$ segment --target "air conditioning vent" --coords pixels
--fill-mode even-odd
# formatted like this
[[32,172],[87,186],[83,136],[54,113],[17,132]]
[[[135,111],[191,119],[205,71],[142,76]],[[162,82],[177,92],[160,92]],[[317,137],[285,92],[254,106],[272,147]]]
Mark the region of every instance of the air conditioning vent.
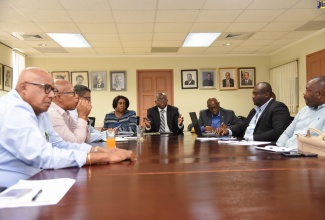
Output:
[[235,33],[225,33],[221,34],[221,36],[217,39],[220,40],[245,40],[251,37],[254,33],[250,32],[248,33],[242,32],[239,32]]
[[47,39],[47,37],[40,34],[24,33],[20,33],[14,32],[13,35],[15,37],[19,39],[19,40],[28,41],[39,41]]

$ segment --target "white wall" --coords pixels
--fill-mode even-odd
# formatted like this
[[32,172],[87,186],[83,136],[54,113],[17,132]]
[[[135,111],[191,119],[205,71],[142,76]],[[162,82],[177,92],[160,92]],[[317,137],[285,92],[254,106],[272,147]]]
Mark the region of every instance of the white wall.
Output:
[[[0,64],[5,65],[12,67],[13,66],[12,63],[12,52],[11,48],[8,47],[2,44],[0,44]],[[7,93],[8,92],[1,91],[0,89],[0,96]]]
[[105,114],[113,110],[111,104],[114,97],[120,94],[127,96],[130,100],[130,105],[129,109],[137,110],[136,77],[136,70],[143,69],[173,69],[174,73],[174,105],[178,107],[185,120],[184,124],[187,126],[190,122],[190,120],[188,112],[193,111],[199,112],[202,109],[206,109],[206,100],[210,97],[216,97],[221,103],[222,107],[234,110],[237,115],[242,115],[246,116],[253,105],[251,98],[251,93],[252,89],[243,89],[232,91],[220,91],[216,89],[212,90],[188,89],[181,89],[181,69],[188,69],[212,68],[231,67],[256,67],[256,81],[269,81],[269,76],[268,72],[269,66],[269,57],[242,56],[240,57],[228,56],[226,57],[206,57],[184,58],[90,58],[80,58],[50,59],[32,58],[28,59],[27,66],[37,66],[45,69],[49,71],[103,71],[122,70],[127,70],[127,91],[123,92],[97,91],[92,91],[92,100],[93,108],[90,116],[96,117],[96,126],[102,126],[102,124]]
[[[305,106],[305,102],[303,96],[303,92],[305,91],[306,81],[306,57],[307,55],[323,49],[325,49],[325,28],[317,33],[317,35],[308,38],[301,42],[291,46],[277,53],[272,55],[270,59],[270,63],[271,67],[274,67],[293,60],[298,59],[299,87],[299,110]],[[325,75],[323,72],[322,75]]]

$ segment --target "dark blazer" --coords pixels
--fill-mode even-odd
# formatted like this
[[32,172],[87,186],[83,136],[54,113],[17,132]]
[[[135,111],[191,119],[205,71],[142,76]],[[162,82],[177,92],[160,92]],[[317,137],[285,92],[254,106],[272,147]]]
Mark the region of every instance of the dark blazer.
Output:
[[185,80],[185,85],[194,85],[195,83],[195,81],[193,80],[189,81],[188,79],[186,82]]
[[248,79],[248,80],[247,84],[245,83],[245,79],[242,79],[241,84],[242,85],[249,85],[253,85],[253,83],[251,79]]
[[[230,87],[234,87],[234,79],[231,78],[229,79]],[[223,79],[223,87],[226,87],[226,79]]]
[[212,79],[210,80],[207,79],[203,80],[203,86],[213,86],[214,84],[213,80]]
[[[178,127],[178,121],[179,113],[178,108],[173,106],[167,105],[167,118],[166,120],[169,128],[171,132],[180,134],[183,133],[184,125],[180,130]],[[145,130],[148,132],[159,132],[160,122],[160,114],[157,106],[155,106],[153,107],[148,109],[147,112],[147,117],[151,122],[151,129],[149,130]]]
[[[290,122],[290,114],[288,109],[286,105],[281,102],[271,100],[264,110],[262,114],[259,118],[256,125],[253,135],[255,141],[268,141],[275,142],[288,126]],[[256,112],[255,109],[252,109],[245,120],[241,123],[231,127],[232,136],[243,137],[248,126],[251,120],[254,116]]]
[[[219,109],[220,115],[220,124],[223,123],[227,125],[235,125],[240,123],[240,121],[236,116],[234,112],[235,111],[224,109],[225,108],[221,108]],[[204,109],[206,110],[201,110],[199,114],[199,125],[202,126],[211,126],[212,116],[212,114],[209,109]]]

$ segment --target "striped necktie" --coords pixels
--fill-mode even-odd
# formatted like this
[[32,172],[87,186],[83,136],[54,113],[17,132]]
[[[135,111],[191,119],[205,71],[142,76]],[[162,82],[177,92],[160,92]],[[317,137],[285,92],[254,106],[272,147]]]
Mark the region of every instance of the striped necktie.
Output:
[[165,117],[164,116],[165,110],[161,110],[160,113],[160,125],[159,132],[165,132]]

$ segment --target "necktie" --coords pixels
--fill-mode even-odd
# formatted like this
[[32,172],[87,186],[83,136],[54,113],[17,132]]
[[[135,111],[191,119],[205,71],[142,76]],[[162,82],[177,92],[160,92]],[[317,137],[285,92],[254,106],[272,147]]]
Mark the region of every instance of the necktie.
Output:
[[260,108],[256,111],[255,119],[255,123],[256,125],[260,112],[261,114],[261,109]]
[[231,86],[229,84],[229,80],[227,80],[227,87]]
[[248,82],[246,79],[246,82],[245,80],[247,86]]
[[160,113],[160,125],[159,132],[165,132],[165,119],[164,114],[165,110],[161,110]]

